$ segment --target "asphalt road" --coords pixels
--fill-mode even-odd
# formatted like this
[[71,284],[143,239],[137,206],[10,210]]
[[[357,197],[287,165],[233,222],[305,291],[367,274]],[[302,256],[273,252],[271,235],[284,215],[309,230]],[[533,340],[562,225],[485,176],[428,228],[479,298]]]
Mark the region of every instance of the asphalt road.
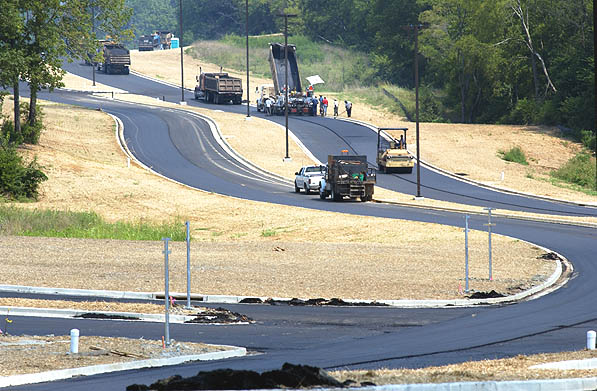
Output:
[[[538,299],[513,305],[487,308],[429,310],[413,310],[378,308],[334,308],[245,305],[224,307],[253,317],[258,323],[246,326],[175,325],[170,334],[176,339],[242,345],[261,353],[247,358],[97,376],[15,389],[80,390],[92,387],[119,389],[130,383],[145,383],[177,373],[188,376],[200,370],[227,367],[259,369],[272,369],[285,361],[331,368],[415,367],[539,352],[582,349],[586,331],[597,327],[596,316],[589,309],[597,297],[592,279],[596,272],[597,229],[510,219],[495,219],[494,231],[548,247],[568,257],[575,267],[574,278],[560,290]],[[102,101],[104,110],[119,116],[125,124],[125,137],[140,160],[162,174],[196,187],[249,199],[357,214],[433,222],[457,226],[463,226],[463,215],[378,204],[350,202],[336,203],[294,193],[290,186],[274,181],[259,182],[252,179],[260,174],[241,166],[221,152],[201,119],[166,109],[159,109]],[[373,133],[365,128],[326,118],[299,118],[291,120],[291,129],[318,157],[326,151],[335,150],[345,139],[359,153],[375,147]],[[160,325],[123,322],[21,318],[15,321],[22,333],[63,333],[76,326],[83,334],[118,335],[159,339],[163,331]],[[440,190],[448,182],[450,194],[439,191],[437,196],[458,197],[471,203],[488,200],[499,201],[513,209],[552,210],[561,213],[595,215],[594,209],[491,192],[485,189],[465,189],[472,186],[443,178],[437,183],[430,181],[434,176],[425,174],[425,185]],[[99,75],[98,81],[132,91],[174,100],[180,98],[180,90],[143,81],[133,76]],[[84,95],[61,93],[41,97],[95,107],[99,101]],[[482,229],[485,218],[471,217],[471,229]],[[247,106],[217,106],[242,112]],[[401,177],[387,176],[400,183]]]

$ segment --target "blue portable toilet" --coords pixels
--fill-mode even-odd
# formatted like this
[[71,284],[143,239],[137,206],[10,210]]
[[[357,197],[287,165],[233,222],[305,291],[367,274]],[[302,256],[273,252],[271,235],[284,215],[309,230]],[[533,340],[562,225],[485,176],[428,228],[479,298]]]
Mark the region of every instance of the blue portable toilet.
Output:
[[175,37],[174,36],[171,40],[171,49],[179,48],[179,38]]

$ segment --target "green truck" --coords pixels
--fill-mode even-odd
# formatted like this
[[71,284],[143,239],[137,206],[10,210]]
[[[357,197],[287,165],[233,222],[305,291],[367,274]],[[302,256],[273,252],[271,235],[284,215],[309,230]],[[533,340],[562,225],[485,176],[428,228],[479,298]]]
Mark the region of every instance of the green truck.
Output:
[[371,201],[374,193],[374,188],[376,181],[376,174],[374,169],[368,167],[367,158],[365,155],[329,155],[327,167],[326,171],[319,188],[319,194],[321,199],[326,199],[329,195],[333,201],[340,201],[346,197],[354,200],[358,198],[362,201]]

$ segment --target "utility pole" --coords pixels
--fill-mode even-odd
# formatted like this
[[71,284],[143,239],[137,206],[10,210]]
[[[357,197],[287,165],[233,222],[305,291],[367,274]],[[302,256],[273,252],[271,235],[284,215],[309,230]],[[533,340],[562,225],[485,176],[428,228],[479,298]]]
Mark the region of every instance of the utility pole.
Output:
[[250,116],[250,98],[249,75],[249,38],[248,15],[248,0],[245,1],[246,9],[246,59],[247,87],[247,118],[251,117]]
[[284,31],[285,43],[285,87],[284,85],[285,93],[285,120],[286,148],[285,161],[290,160],[289,153],[289,147],[288,134],[289,134],[288,127],[288,45],[287,41],[288,33],[288,18],[293,17],[297,17],[297,14],[288,14],[285,10],[285,12],[279,15],[285,17],[285,27]]
[[[95,24],[95,8],[92,4],[92,28],[94,44],[95,44],[96,37]],[[96,86],[95,67],[95,63],[94,59],[90,59],[93,71],[92,70],[93,75],[92,79],[93,81],[93,86]]]
[[417,145],[416,149],[417,159],[417,193],[416,198],[421,198],[420,171],[420,149],[419,126],[419,90],[418,57],[418,31],[426,27],[421,24],[412,24],[404,27],[405,29],[414,31],[415,44],[414,57],[414,68],[415,88],[416,110],[416,141]]
[[180,54],[181,68],[181,105],[183,101],[184,102],[185,102],[184,91],[184,76],[183,57],[184,53],[183,52],[183,27],[182,18],[183,14],[182,5],[182,0],[179,0],[179,9],[180,13],[179,22],[179,27],[180,33],[179,31],[180,36],[179,41],[180,50],[181,56]]

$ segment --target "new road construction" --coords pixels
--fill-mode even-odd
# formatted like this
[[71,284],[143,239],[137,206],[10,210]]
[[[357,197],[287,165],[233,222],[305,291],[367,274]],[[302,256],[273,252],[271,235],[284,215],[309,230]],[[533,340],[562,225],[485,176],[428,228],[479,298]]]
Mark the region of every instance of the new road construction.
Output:
[[[100,375],[29,386],[29,390],[42,389],[78,390],[100,387],[120,390],[132,383],[147,384],[175,373],[188,377],[200,371],[221,368],[250,369],[260,371],[278,368],[287,361],[331,369],[415,368],[491,358],[512,357],[516,355],[582,349],[586,331],[597,326],[597,321],[585,306],[597,297],[594,287],[597,230],[593,227],[526,219],[495,217],[494,232],[529,242],[561,254],[574,266],[574,274],[561,288],[532,300],[488,306],[437,308],[393,308],[366,306],[304,306],[249,304],[226,304],[227,308],[255,319],[257,323],[241,326],[205,326],[173,325],[172,331],[182,340],[199,337],[207,343],[241,346],[256,354],[220,361],[191,363],[171,368],[135,370],[120,374]],[[324,202],[317,197],[294,193],[291,181],[274,175],[264,178],[264,172],[241,161],[220,142],[208,123],[169,108],[146,107],[97,98],[85,93],[57,92],[39,98],[102,110],[119,118],[123,126],[123,138],[133,157],[156,173],[190,187],[247,200],[369,217],[407,220],[464,227],[464,212],[419,208],[375,202]],[[526,196],[479,186],[422,165],[425,197],[479,207],[492,207],[545,215],[597,217],[596,208]],[[321,118],[294,118],[288,123],[293,133],[318,161],[326,161],[330,151],[348,150],[350,154],[365,156],[371,167],[376,169],[377,133],[360,123]],[[77,327],[85,333],[115,334],[133,338],[161,333],[160,324],[18,317],[19,332],[42,335],[51,330]],[[117,78],[98,74],[98,81],[138,94],[163,97],[173,103],[180,98],[180,89],[131,74]],[[414,195],[416,184],[411,174],[378,175],[376,186]],[[468,220],[469,228],[485,231],[486,216],[472,215]],[[71,73],[86,75],[89,69],[79,64],[65,65]],[[218,109],[242,114],[247,107],[225,104]],[[192,99],[192,91],[186,91],[188,106],[208,107]],[[261,116],[253,109],[252,115]]]

